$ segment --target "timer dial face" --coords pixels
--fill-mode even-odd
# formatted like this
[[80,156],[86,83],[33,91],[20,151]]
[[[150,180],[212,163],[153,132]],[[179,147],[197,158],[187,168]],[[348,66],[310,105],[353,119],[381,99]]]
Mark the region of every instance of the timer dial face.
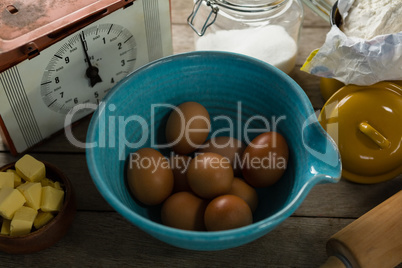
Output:
[[86,29],[76,33],[65,41],[51,59],[44,72],[41,83],[41,92],[42,98],[47,107],[56,112],[67,114],[75,105],[85,103],[98,103],[112,87],[134,69],[137,49],[135,39],[131,32],[122,26],[114,24],[100,24]]

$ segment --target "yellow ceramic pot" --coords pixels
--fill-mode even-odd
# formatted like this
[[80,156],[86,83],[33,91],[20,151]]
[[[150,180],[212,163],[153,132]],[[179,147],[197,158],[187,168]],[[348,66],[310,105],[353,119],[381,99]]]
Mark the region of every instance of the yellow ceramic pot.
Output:
[[371,86],[361,86],[347,85],[336,91],[328,100],[320,113],[319,120],[323,127],[337,143],[341,154],[343,169],[342,174],[344,178],[354,182],[367,184],[385,181],[393,178],[402,173],[402,85],[388,82],[381,82]]
[[327,100],[337,91],[344,86],[345,86],[345,84],[335,79],[322,77],[321,79],[320,77],[320,90],[322,97],[326,100]]

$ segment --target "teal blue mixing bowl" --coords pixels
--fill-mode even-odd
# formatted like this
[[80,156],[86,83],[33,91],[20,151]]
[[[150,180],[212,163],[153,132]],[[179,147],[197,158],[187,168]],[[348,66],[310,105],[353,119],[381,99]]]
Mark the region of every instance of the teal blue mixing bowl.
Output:
[[[189,52],[160,59],[145,66],[132,73],[109,92],[93,115],[88,131],[86,157],[91,176],[100,193],[113,208],[134,225],[158,239],[172,245],[183,248],[197,250],[219,250],[240,246],[267,234],[293,213],[300,205],[313,186],[319,183],[336,183],[341,176],[341,165],[339,152],[335,144],[318,123],[312,106],[308,98],[298,84],[278,69],[261,61],[245,56],[223,52]],[[187,231],[164,226],[160,221],[159,207],[146,207],[135,201],[130,194],[126,185],[125,176],[126,161],[130,154],[143,147],[157,147],[163,154],[168,154],[168,149],[164,148],[164,129],[171,107],[188,101],[199,102],[207,108],[211,117],[212,133],[233,136],[244,141],[250,140],[265,130],[275,130],[281,133],[287,140],[290,150],[288,166],[284,175],[277,183],[270,187],[258,189],[259,205],[254,215],[254,223],[241,228],[215,232]]]

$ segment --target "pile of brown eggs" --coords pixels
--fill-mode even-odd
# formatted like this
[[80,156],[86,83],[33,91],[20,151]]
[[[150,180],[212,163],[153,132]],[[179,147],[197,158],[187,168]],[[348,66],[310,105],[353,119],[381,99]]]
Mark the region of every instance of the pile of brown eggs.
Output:
[[281,178],[286,169],[289,153],[288,145],[283,136],[276,132],[266,132],[259,135],[246,146],[243,142],[232,137],[213,137],[207,142],[207,138],[211,131],[210,116],[205,107],[195,102],[186,102],[175,108],[169,116],[165,130],[166,140],[171,146],[173,153],[168,159],[158,151],[152,148],[143,148],[130,155],[129,162],[127,166],[127,180],[130,191],[137,200],[148,206],[161,205],[161,217],[162,223],[168,226],[187,230],[206,231],[215,231],[231,229],[245,226],[253,222],[253,213],[258,205],[258,196],[255,188],[271,186]]

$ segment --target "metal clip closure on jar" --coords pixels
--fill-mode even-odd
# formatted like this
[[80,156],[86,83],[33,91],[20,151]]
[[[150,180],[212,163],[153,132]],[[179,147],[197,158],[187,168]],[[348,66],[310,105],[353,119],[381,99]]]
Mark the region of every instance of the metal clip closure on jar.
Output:
[[195,31],[198,36],[195,41],[195,50],[215,50],[232,52],[249,56],[262,60],[288,73],[293,69],[298,49],[298,43],[303,17],[303,8],[300,0],[194,0],[195,5],[192,12],[187,20],[189,25]]
[[[288,0],[261,1],[268,3],[260,4],[238,4],[223,0],[196,0],[194,7],[192,12],[188,18],[187,21],[191,28],[200,36],[204,35],[208,27],[212,25],[216,20],[219,10],[219,6],[222,6],[224,8],[238,12],[265,12],[279,9],[282,6],[288,2]],[[207,18],[200,31],[196,29],[196,27],[194,24],[194,20],[203,2],[205,2],[207,6],[211,8],[211,10]],[[247,2],[246,0],[242,2]]]
[[[197,0],[193,8],[193,10],[189,17],[188,17],[187,21],[190,26],[197,34],[197,35],[202,36],[204,35],[208,27],[214,23],[217,17],[217,16],[219,9],[216,5],[215,1],[201,0]],[[197,30],[195,25],[194,24],[194,20],[203,1],[205,1],[207,6],[211,6],[211,11],[207,17],[207,18],[200,31]],[[211,19],[211,15],[212,17],[213,15],[212,20]]]

